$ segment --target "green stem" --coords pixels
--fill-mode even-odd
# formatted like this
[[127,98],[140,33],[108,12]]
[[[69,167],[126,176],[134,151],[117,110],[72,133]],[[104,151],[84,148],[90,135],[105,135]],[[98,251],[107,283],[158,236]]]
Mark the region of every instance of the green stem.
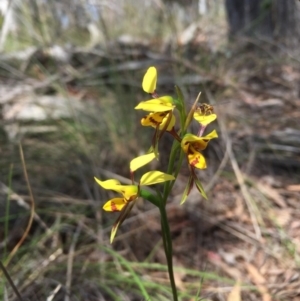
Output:
[[[175,161],[177,153],[177,149],[179,149],[180,145],[180,144],[176,139],[173,143],[170,154],[167,171],[168,174],[172,174],[172,173],[174,169]],[[163,195],[164,205],[165,205],[167,200],[167,196],[168,196],[170,191],[169,187],[170,187],[172,181],[169,181],[164,183]],[[177,176],[178,175],[175,175],[175,179]]]
[[140,189],[139,196],[147,200],[157,207],[159,208],[160,206],[160,199],[156,196],[154,195],[150,192],[146,190],[142,189]]
[[154,195],[148,191],[141,189],[140,192],[140,196],[149,201],[157,207],[159,208],[161,216],[162,237],[163,241],[164,249],[167,261],[168,270],[170,282],[172,290],[173,297],[173,301],[178,301],[178,297],[177,292],[174,276],[173,266],[173,262],[172,258],[173,256],[173,252],[171,236],[170,229],[167,217],[166,206],[166,201],[159,195]]
[[[174,170],[175,170],[173,173],[174,176],[177,180],[177,177],[181,168],[183,159],[184,158],[184,154],[182,150],[181,148],[179,158],[176,168],[174,166]],[[162,196],[165,197],[163,198],[167,200],[167,198],[170,194],[171,189],[172,190],[174,183],[175,185],[175,179],[174,181],[170,181],[168,186],[168,190],[166,190],[166,195]]]
[[171,236],[170,229],[167,217],[166,208],[164,204],[161,204],[160,209],[161,218],[162,232],[162,236],[164,243],[165,254],[166,256],[171,287],[172,289],[173,299],[174,301],[178,301],[178,297],[177,292],[176,285],[174,277],[173,264],[172,255],[173,257],[173,252]]

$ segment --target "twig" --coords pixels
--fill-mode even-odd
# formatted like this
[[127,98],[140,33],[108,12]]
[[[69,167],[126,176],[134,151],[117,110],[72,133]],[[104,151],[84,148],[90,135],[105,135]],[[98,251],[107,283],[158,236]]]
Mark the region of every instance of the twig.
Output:
[[30,228],[31,228],[34,217],[35,211],[35,204],[33,195],[27,172],[27,170],[22,146],[20,143],[19,147],[23,170],[29,193],[31,202],[31,206],[30,213],[29,221],[25,230],[24,233],[19,241],[10,253],[6,261],[6,265],[8,265],[10,261],[13,257],[24,241],[28,235]]
[[[13,190],[4,184],[5,183],[0,182],[0,191],[1,191],[7,194],[10,194],[10,199],[16,201],[20,207],[22,207],[28,210],[30,210],[30,207],[25,200],[27,199],[31,200],[31,199],[30,195],[29,198],[26,196],[22,196],[13,191]],[[37,213],[34,213],[34,220],[38,222],[43,229],[46,230],[47,233],[52,233],[52,232]],[[0,250],[1,248],[1,243],[0,245]],[[49,199],[47,196],[47,200]],[[83,201],[86,202],[86,201],[87,200]]]
[[67,292],[65,296],[64,301],[70,301],[70,295],[72,279],[73,264],[74,256],[75,246],[78,240],[79,235],[81,231],[82,227],[81,223],[79,223],[75,233],[74,232],[73,238],[69,251],[67,265],[66,286],[66,290]]
[[23,301],[23,299],[20,294],[18,290],[14,284],[10,276],[2,262],[0,260],[0,267],[9,283],[11,286],[16,295],[20,301]]
[[[220,128],[226,142],[226,152],[228,152],[232,167],[236,177],[241,190],[243,196],[246,202],[248,209],[253,225],[256,236],[257,239],[260,240],[262,236],[261,237],[261,232],[257,218],[255,214],[256,209],[252,202],[251,197],[246,187],[244,177],[240,169],[232,149],[232,145],[231,140],[228,135],[224,122],[222,118],[218,118],[218,122],[220,126]],[[206,92],[208,99],[212,100],[214,98],[213,97],[209,90],[204,91]]]

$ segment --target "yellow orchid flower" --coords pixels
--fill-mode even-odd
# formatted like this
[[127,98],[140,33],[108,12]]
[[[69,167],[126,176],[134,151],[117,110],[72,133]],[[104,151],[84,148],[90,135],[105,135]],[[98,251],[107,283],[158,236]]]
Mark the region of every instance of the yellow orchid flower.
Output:
[[135,108],[135,109],[139,109],[150,112],[164,112],[173,110],[175,107],[175,105],[173,103],[173,98],[170,96],[163,96],[158,98],[157,98],[146,101],[140,102]]
[[104,204],[103,209],[106,211],[121,211],[124,206],[129,202],[137,198],[138,192],[138,186],[134,185],[121,185],[121,183],[117,180],[112,179],[110,180],[102,181],[98,179],[95,177],[96,182],[103,188],[107,190],[112,190],[122,194],[124,198],[114,198],[110,200]]
[[152,147],[154,151],[156,157],[158,157],[158,142],[166,130],[171,133],[174,131],[174,126],[176,121],[175,117],[172,112],[175,107],[173,103],[173,98],[170,96],[162,96],[164,97],[157,98],[139,103],[134,109],[140,109],[151,112],[151,113],[141,119],[141,124],[144,126],[151,126],[155,128],[155,133],[152,140]]
[[184,152],[186,153],[188,161],[190,165],[190,171],[191,173],[187,184],[181,199],[181,205],[185,202],[194,184],[198,190],[205,199],[208,199],[201,183],[197,177],[195,170],[195,168],[202,169],[206,169],[206,161],[204,156],[199,152],[206,148],[210,140],[218,137],[217,133],[214,129],[213,131],[204,137],[200,137],[189,133],[184,136],[181,142],[181,146]]
[[214,110],[213,106],[210,105],[205,103],[201,103],[195,111],[193,115],[194,119],[199,122],[202,126],[206,126],[216,119],[217,117],[217,115],[213,113],[214,111]]
[[112,242],[114,238],[118,228],[125,219],[130,212],[135,202],[139,196],[139,191],[141,186],[147,186],[156,184],[176,179],[173,176],[159,171],[150,171],[143,175],[138,185],[123,185],[117,180],[113,179],[102,181],[95,177],[96,182],[103,188],[107,190],[112,190],[122,194],[122,197],[112,199],[106,202],[102,208],[106,211],[121,211],[120,215],[114,224],[112,230],[110,240]]
[[206,161],[204,157],[200,152],[206,148],[208,143],[210,140],[218,137],[217,133],[214,129],[211,133],[203,137],[199,137],[195,135],[191,134],[186,134],[183,138],[181,142],[181,146],[183,150],[187,155],[188,160],[190,165],[197,168],[201,169],[205,169],[206,167]]
[[[103,209],[106,211],[121,211],[124,206],[129,202],[135,200],[138,196],[139,188],[140,186],[151,185],[167,181],[174,179],[174,177],[170,175],[163,173],[159,171],[151,171],[143,175],[140,181],[139,185],[122,185],[118,180],[112,179],[104,181],[99,180],[95,177],[96,182],[103,188],[107,190],[112,190],[121,193],[123,196],[123,198],[115,198],[110,200],[104,204]],[[151,157],[154,156],[150,153]]]
[[[176,119],[173,113],[171,112],[155,112],[147,115],[143,118],[141,120],[141,124],[144,126],[151,126],[160,130],[171,131],[174,126],[176,122]],[[166,123],[168,122],[169,118],[169,114],[172,114],[171,119],[167,126]]]
[[153,67],[149,67],[145,75],[144,76],[142,84],[142,87],[145,92],[151,94],[155,93],[156,89],[157,77],[157,72],[156,68],[152,66]]

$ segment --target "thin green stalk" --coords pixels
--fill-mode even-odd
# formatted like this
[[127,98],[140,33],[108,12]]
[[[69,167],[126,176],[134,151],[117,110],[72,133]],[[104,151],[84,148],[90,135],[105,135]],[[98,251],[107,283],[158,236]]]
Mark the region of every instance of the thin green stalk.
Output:
[[140,192],[140,196],[150,201],[158,207],[160,211],[161,218],[162,236],[165,253],[167,261],[168,271],[172,290],[173,298],[174,301],[178,301],[178,297],[177,292],[174,276],[172,256],[173,256],[173,252],[171,236],[170,229],[167,217],[166,208],[165,203],[166,205],[166,201],[160,196],[159,195],[155,196],[149,192],[145,190],[141,189]]
[[[178,141],[174,141],[172,147],[168,164],[167,172],[168,174],[172,174],[174,167],[177,151],[176,151],[180,146],[179,142]],[[169,195],[170,190],[169,188],[171,184],[171,181],[167,181],[169,182],[165,182],[164,186],[163,195],[164,205],[166,204],[168,193]],[[176,174],[175,177],[177,176]]]
[[174,301],[178,301],[178,297],[177,292],[176,285],[174,277],[173,264],[172,255],[173,257],[173,252],[171,236],[170,229],[167,217],[166,208],[164,204],[161,204],[160,208],[161,220],[163,238],[168,268],[169,277],[172,290],[173,298]]
[[[173,174],[176,179],[178,175],[181,167],[182,166],[182,162],[184,157],[184,153],[181,148],[180,150],[180,154],[177,166],[176,167],[175,172]],[[166,199],[167,201],[167,198],[169,195],[172,189],[174,184],[175,184],[175,181],[168,181],[170,182],[165,182],[168,183],[168,189],[165,191],[163,191],[167,194],[163,196],[165,200]]]

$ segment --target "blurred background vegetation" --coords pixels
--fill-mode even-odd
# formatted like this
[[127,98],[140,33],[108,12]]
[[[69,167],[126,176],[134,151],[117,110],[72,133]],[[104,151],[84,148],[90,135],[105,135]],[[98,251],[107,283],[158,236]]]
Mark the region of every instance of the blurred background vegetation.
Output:
[[[0,142],[0,259],[6,266],[24,300],[98,300],[144,300],[143,287],[154,300],[172,300],[159,232],[160,226],[158,213],[151,205],[141,201],[119,231],[115,244],[108,243],[110,228],[117,215],[102,212],[101,206],[111,195],[96,187],[93,176],[103,179],[114,177],[125,183],[129,182],[128,162],[148,149],[153,130],[140,127],[141,114],[133,109],[137,103],[148,98],[141,88],[142,77],[149,66],[158,68],[158,93],[175,95],[174,84],[180,85],[189,107],[201,90],[201,102],[212,103],[218,116],[219,141],[213,141],[207,152],[209,168],[199,174],[210,196],[207,203],[194,191],[184,206],[178,206],[188,175],[185,169],[176,183],[169,205],[169,216],[174,243],[176,278],[181,300],[299,300],[300,207],[298,203],[300,195],[300,134],[299,1],[271,0],[191,0],[183,1],[151,0],[147,1],[119,0],[0,0],[0,105],[1,109]],[[0,293],[2,300],[17,300],[10,285],[1,272]],[[157,168],[165,169],[171,140],[167,135],[161,145],[161,162]],[[33,223],[29,224],[33,200],[35,204]]]

